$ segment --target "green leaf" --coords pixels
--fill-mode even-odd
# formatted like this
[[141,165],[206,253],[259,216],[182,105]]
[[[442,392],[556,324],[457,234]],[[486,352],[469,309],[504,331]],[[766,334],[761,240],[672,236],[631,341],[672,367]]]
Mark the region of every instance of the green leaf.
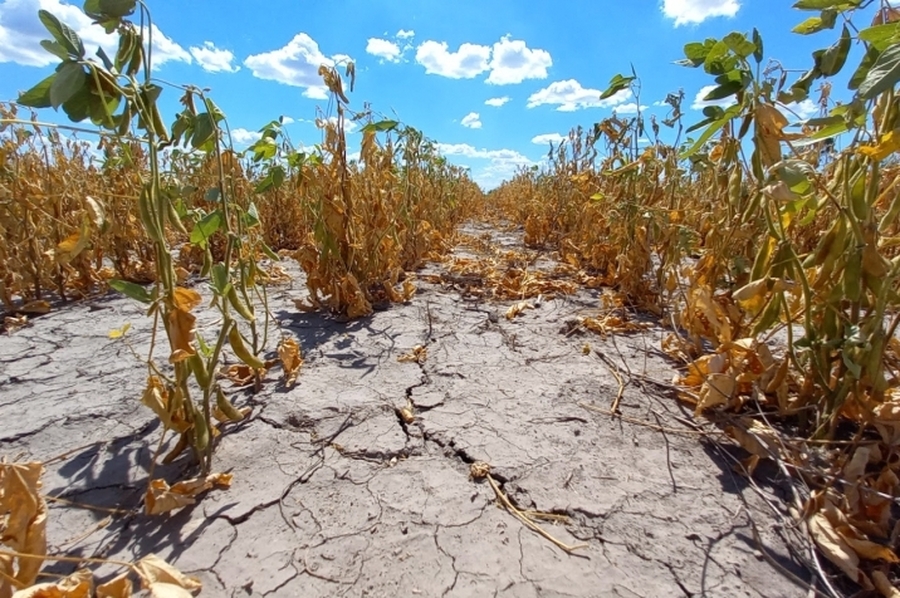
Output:
[[740,81],[727,81],[727,82],[711,90],[703,99],[703,101],[710,101],[722,99],[733,95],[744,89],[744,84]]
[[845,10],[849,8],[854,8],[859,6],[862,0],[800,0],[793,5],[793,8],[801,10],[821,10],[826,9]]
[[99,7],[102,14],[109,17],[119,19],[123,17],[128,16],[134,13],[137,4],[136,0],[99,0]]
[[111,71],[114,69],[114,65],[102,47],[98,47],[96,54],[101,60],[106,70]]
[[742,58],[747,58],[756,51],[756,45],[748,40],[745,35],[737,32],[731,32],[723,38],[723,42],[737,55]]
[[810,17],[793,28],[792,31],[803,35],[807,35],[827,29],[832,29],[836,23],[837,13],[836,11],[830,9],[822,11],[821,17]]
[[761,63],[764,55],[763,52],[763,41],[760,34],[756,28],[753,28],[752,41],[755,47],[753,54],[755,60],[758,64]]
[[374,123],[370,123],[362,127],[361,132],[385,132],[394,130],[399,126],[399,122],[395,120],[384,120]]
[[88,85],[83,85],[76,93],[62,105],[63,110],[72,122],[82,122],[90,116],[92,111],[92,104],[100,101],[98,97],[93,95],[90,91]]
[[193,134],[191,137],[191,144],[194,149],[198,149],[213,138],[216,128],[212,117],[209,112],[204,112],[195,116],[193,120]]
[[76,32],[63,23],[48,11],[42,9],[38,11],[39,18],[47,30],[53,35],[54,39],[72,55],[80,59],[84,59],[85,53],[84,45]]
[[40,44],[44,49],[62,60],[70,60],[71,57],[67,49],[57,42],[48,40],[41,40]]
[[707,128],[694,143],[693,145],[683,152],[679,157],[681,159],[686,159],[698,151],[712,135],[721,129],[733,118],[740,112],[740,105],[734,105],[725,110],[723,117],[709,125]]
[[686,59],[677,61],[676,63],[684,66],[697,67],[701,65],[705,62],[706,58],[712,46],[698,42],[690,42],[684,46],[684,52]]
[[254,201],[250,201],[249,205],[244,215],[244,220],[245,224],[248,228],[252,228],[259,225],[261,221],[259,215],[258,209]]
[[219,296],[225,296],[231,288],[231,285],[226,267],[223,263],[215,263],[211,269],[211,280],[213,288],[214,288]]
[[76,62],[71,61],[67,61],[60,64],[56,71],[56,76],[49,90],[49,94],[51,106],[55,109],[69,100],[79,91],[84,88],[87,82],[87,76],[82,65]]
[[273,251],[265,242],[261,242],[262,249],[264,254],[271,259],[275,261],[279,261],[281,260],[280,256]]
[[872,99],[888,89],[892,89],[900,78],[900,43],[888,48],[877,59],[860,85],[858,92],[863,99]]
[[143,303],[148,304],[152,302],[152,297],[145,288],[134,283],[118,279],[113,279],[109,281],[110,287],[119,292],[131,298]]
[[857,90],[866,77],[880,54],[878,50],[870,46],[856,70],[851,77],[848,83],[848,89],[853,90]]
[[841,38],[834,44],[822,53],[820,57],[814,53],[819,69],[823,76],[828,77],[835,75],[842,69],[846,61],[851,45],[851,39],[849,31],[845,24],[843,28]]
[[601,94],[600,98],[601,100],[606,99],[628,87],[630,84],[636,77],[633,76],[629,77],[624,77],[620,74],[616,74],[610,81],[608,88]]
[[33,108],[46,108],[51,106],[50,93],[50,89],[56,77],[55,72],[43,80],[27,91],[19,95],[17,102],[22,105]]
[[224,221],[221,211],[217,209],[209,213],[196,223],[190,234],[190,242],[201,247],[205,248],[209,238],[223,227]]
[[891,23],[881,24],[870,27],[860,31],[858,35],[859,39],[868,42],[874,46],[877,50],[882,51],[894,42],[900,39],[900,22],[893,22]]

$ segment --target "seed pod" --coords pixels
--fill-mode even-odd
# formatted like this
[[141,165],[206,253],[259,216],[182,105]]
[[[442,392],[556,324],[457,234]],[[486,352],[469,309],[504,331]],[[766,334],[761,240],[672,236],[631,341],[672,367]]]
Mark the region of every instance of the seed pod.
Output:
[[140,192],[138,201],[139,213],[141,221],[147,234],[154,242],[162,242],[162,236],[158,222],[153,212],[151,204],[151,199],[148,185],[143,185]]
[[192,406],[193,412],[193,416],[194,448],[201,451],[207,448],[209,441],[209,426],[203,413],[199,408]]
[[254,313],[240,299],[235,286],[231,284],[226,295],[229,302],[236,312],[249,321],[253,321],[255,317]]
[[842,287],[844,298],[854,303],[859,301],[862,294],[862,252],[859,248],[855,248],[849,255],[846,266],[843,273]]
[[187,361],[196,379],[199,386],[204,389],[208,387],[210,383],[210,376],[203,358],[197,352],[189,357]]
[[228,335],[231,346],[236,356],[253,369],[261,369],[265,367],[264,362],[255,355],[248,349],[240,332],[236,324],[232,323],[232,325]]
[[229,421],[235,422],[243,420],[244,416],[240,411],[235,408],[231,402],[226,396],[220,386],[217,386],[216,391],[216,404],[220,411],[227,417]]

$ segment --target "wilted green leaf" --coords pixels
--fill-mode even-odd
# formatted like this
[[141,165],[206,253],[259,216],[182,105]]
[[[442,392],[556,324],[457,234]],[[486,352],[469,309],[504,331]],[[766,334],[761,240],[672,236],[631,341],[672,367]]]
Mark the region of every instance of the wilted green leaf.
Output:
[[49,95],[51,106],[55,109],[70,99],[80,90],[84,87],[87,81],[87,76],[81,64],[71,61],[67,61],[60,64],[56,70],[56,76],[52,83],[49,91]]
[[50,90],[57,73],[53,73],[26,92],[23,93],[18,97],[17,102],[24,106],[35,108],[46,108],[51,106],[50,94]]
[[110,287],[119,292],[135,300],[148,304],[152,302],[152,297],[145,288],[134,283],[118,279],[113,279],[109,281]]
[[209,238],[223,227],[224,221],[221,211],[217,209],[209,213],[196,223],[190,234],[190,242],[201,247],[205,247]]
[[608,88],[601,94],[600,98],[601,100],[606,99],[619,92],[627,88],[635,78],[635,76],[625,77],[620,74],[616,74],[610,81]]
[[383,120],[381,121],[367,124],[361,128],[361,132],[385,132],[395,130],[398,126],[400,122],[393,120]]
[[39,18],[45,27],[59,44],[67,50],[71,55],[81,59],[85,57],[85,49],[82,41],[76,32],[63,23],[51,13],[42,9],[38,11]]
[[900,78],[900,43],[888,48],[877,59],[862,82],[859,86],[859,94],[864,99],[871,99],[894,86]]

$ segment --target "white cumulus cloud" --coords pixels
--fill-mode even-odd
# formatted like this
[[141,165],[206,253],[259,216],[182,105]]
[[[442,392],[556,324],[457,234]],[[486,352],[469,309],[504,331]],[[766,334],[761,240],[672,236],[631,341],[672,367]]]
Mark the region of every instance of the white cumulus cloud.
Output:
[[701,23],[707,19],[715,17],[733,17],[740,8],[740,2],[736,0],[663,0],[662,11],[666,17],[674,20],[676,26]]
[[595,89],[585,88],[576,80],[570,79],[552,83],[547,87],[536,92],[529,97],[526,107],[531,108],[547,104],[557,106],[557,110],[566,112],[595,107],[604,108],[613,107],[623,103],[632,98],[632,93],[630,89],[624,89],[603,100],[599,99],[603,92]]
[[396,37],[402,39],[408,39],[414,37],[416,31],[412,30],[407,30],[401,29],[397,32]]
[[417,47],[416,61],[426,68],[426,73],[457,79],[472,78],[484,72],[489,72],[486,83],[498,85],[517,84],[527,79],[542,79],[547,77],[547,70],[552,64],[551,55],[545,50],[528,48],[526,42],[519,40],[513,40],[507,35],[491,46],[466,43],[461,44],[456,51],[450,51],[447,42],[425,41]]
[[487,105],[495,107],[500,107],[509,102],[511,98],[507,96],[491,98],[483,102]]
[[276,81],[280,83],[305,89],[303,95],[309,98],[322,100],[327,99],[329,93],[317,71],[321,65],[331,66],[348,58],[346,55],[338,54],[328,59],[319,49],[319,45],[308,35],[301,32],[294,36],[289,43],[278,49],[249,56],[244,60],[244,65],[248,67],[257,78]]
[[248,145],[256,141],[261,138],[261,133],[256,131],[251,131],[244,128],[231,129],[231,135],[233,142],[237,145]]
[[538,135],[532,138],[531,142],[535,144],[544,145],[551,143],[557,144],[565,140],[567,138],[557,133],[550,133]]
[[478,149],[468,144],[452,144],[438,143],[437,148],[444,156],[456,156],[471,160],[487,160],[487,164],[479,166],[473,170],[473,179],[485,189],[491,189],[497,186],[503,181],[509,179],[522,167],[528,167],[538,164],[519,152],[509,149],[492,150]]
[[[72,29],[81,37],[88,55],[94,55],[98,47],[103,47],[109,56],[114,56],[118,42],[117,36],[106,34],[103,28],[92,23],[79,7],[56,0],[5,0],[0,3],[0,62],[12,62],[27,66],[43,67],[56,63],[60,60],[40,47],[40,41],[53,38],[38,19],[38,9],[47,10]],[[158,67],[168,61],[192,62],[191,55],[182,47],[164,34],[155,24],[152,29],[153,47],[153,66]]]
[[552,64],[551,55],[547,51],[540,49],[529,49],[523,40],[510,40],[508,36],[504,36],[500,41],[494,44],[490,65],[490,74],[487,80],[488,83],[498,85],[517,84],[527,79],[543,79],[547,77],[547,70]]
[[234,59],[234,54],[230,51],[217,48],[213,42],[205,41],[202,47],[190,46],[190,52],[193,57],[202,68],[208,72],[214,73],[219,72],[236,72],[241,68],[231,63]]
[[805,120],[818,115],[820,111],[820,105],[808,98],[800,102],[791,102],[783,107],[779,106],[789,119],[794,119]]
[[395,43],[388,40],[377,38],[368,38],[367,45],[365,51],[369,54],[373,55],[389,62],[399,62],[402,53],[400,47]]
[[637,114],[639,109],[641,111],[648,109],[648,106],[644,105],[640,105],[638,110],[638,103],[632,102],[628,102],[630,103],[625,103],[615,106],[614,110],[617,114],[622,115]]
[[478,129],[482,127],[479,114],[475,112],[471,112],[462,118],[461,122],[462,126],[474,129]]
[[491,51],[490,47],[468,43],[464,43],[454,52],[449,51],[447,42],[437,42],[428,40],[419,45],[416,52],[416,61],[426,68],[426,74],[434,74],[455,79],[472,78],[488,70]]

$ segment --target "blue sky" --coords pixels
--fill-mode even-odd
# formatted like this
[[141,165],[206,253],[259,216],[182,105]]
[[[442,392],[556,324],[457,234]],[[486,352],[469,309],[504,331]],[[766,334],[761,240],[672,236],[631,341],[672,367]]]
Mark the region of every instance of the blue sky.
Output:
[[[811,51],[832,45],[840,30],[800,37],[789,29],[813,13],[796,11],[788,0],[635,0],[630,2],[513,0],[457,0],[453,2],[390,0],[312,2],[281,0],[267,2],[147,0],[155,22],[154,74],[162,80],[211,88],[211,96],[227,115],[239,149],[251,143],[257,130],[275,117],[287,116],[287,129],[295,143],[311,145],[322,140],[313,120],[329,104],[316,72],[319,64],[352,59],[357,67],[356,89],[350,96],[351,108],[359,110],[368,102],[374,110],[422,130],[437,143],[450,160],[471,168],[474,179],[490,189],[522,167],[539,163],[546,154],[548,140],[557,140],[578,124],[587,127],[611,114],[632,115],[639,104],[646,113],[664,117],[668,107],[659,105],[667,93],[684,89],[687,125],[700,120],[698,93],[713,81],[704,72],[675,65],[685,43],[758,28],[764,39],[766,57],[777,59],[787,68],[803,70],[811,66]],[[11,100],[53,71],[57,59],[40,48],[40,40],[49,37],[36,17],[39,7],[48,10],[82,34],[88,47],[114,47],[114,41],[80,12],[81,3],[68,4],[60,0],[0,0],[0,100]],[[598,96],[615,73],[629,73],[632,63],[641,79],[640,99],[625,92],[601,102]],[[163,93],[163,110],[169,123],[178,109],[178,89]],[[792,107],[801,116],[810,116],[817,108],[812,101]],[[45,110],[42,119],[67,123],[64,115]],[[850,94],[836,83],[832,98],[845,100]],[[859,61],[856,47],[846,68],[851,71]]]

